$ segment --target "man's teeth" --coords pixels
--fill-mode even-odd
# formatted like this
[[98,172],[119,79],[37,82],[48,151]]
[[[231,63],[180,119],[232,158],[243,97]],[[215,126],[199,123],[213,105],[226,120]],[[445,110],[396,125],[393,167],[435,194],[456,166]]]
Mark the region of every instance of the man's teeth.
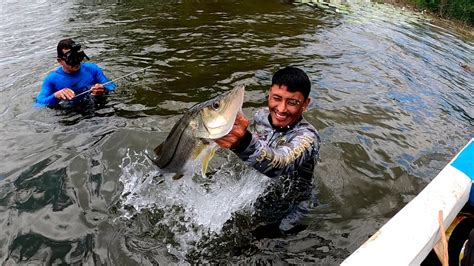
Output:
[[285,118],[288,117],[284,114],[276,113],[276,116],[279,118]]

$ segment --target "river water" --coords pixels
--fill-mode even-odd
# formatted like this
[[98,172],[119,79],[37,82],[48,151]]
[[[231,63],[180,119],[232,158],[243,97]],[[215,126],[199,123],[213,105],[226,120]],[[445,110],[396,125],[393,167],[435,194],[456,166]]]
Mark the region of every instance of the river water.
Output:
[[[461,66],[474,64],[473,37],[421,14],[379,4],[354,4],[340,12],[278,1],[93,1],[0,1],[0,211],[0,260],[2,264],[45,264],[70,263],[121,265],[215,262],[220,263],[310,263],[334,266],[342,261],[418,193],[474,135],[474,73]],[[177,181],[162,178],[146,157],[167,135],[173,125],[187,108],[240,84],[247,85],[243,112],[250,118],[255,108],[265,106],[266,94],[273,72],[286,65],[298,66],[307,72],[312,81],[311,104],[304,117],[319,130],[322,139],[321,160],[314,173],[315,189],[319,204],[311,209],[310,217],[304,221],[308,228],[296,234],[256,240],[244,238],[245,228],[227,228],[223,225],[238,212],[243,220],[252,215],[252,203],[269,183],[268,179],[244,167],[230,154],[221,150],[211,167],[217,169],[212,181],[189,179]],[[69,36],[80,42],[92,61],[98,63],[111,79],[150,66],[149,70],[119,81],[117,91],[110,95],[108,105],[90,117],[34,107],[34,100],[46,74],[56,68],[55,53],[57,41]]]

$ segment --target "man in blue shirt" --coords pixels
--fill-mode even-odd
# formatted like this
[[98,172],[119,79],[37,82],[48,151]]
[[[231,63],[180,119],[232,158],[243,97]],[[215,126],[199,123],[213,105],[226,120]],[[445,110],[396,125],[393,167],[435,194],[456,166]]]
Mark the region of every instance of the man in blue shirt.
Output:
[[[68,102],[67,106],[75,106],[86,99],[93,100],[115,89],[115,84],[111,83],[105,85],[101,85],[110,81],[95,63],[81,63],[84,58],[89,59],[85,53],[81,50],[81,46],[70,39],[64,39],[59,42],[57,46],[57,61],[61,66],[54,71],[48,74],[44,80],[41,90],[36,99],[36,106],[59,107],[61,100]],[[87,92],[76,97],[77,95],[90,89],[90,96]]]

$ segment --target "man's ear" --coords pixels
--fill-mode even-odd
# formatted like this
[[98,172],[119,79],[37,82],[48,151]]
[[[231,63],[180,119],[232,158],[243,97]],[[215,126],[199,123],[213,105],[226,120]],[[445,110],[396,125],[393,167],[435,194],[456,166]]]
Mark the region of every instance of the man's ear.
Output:
[[311,98],[309,96],[303,103],[303,110],[306,110],[310,102],[311,102]]

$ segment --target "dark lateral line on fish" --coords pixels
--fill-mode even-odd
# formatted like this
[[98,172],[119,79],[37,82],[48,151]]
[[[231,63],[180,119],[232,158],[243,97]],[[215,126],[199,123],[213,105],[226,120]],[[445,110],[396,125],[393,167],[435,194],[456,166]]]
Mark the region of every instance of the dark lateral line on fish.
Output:
[[172,155],[169,160],[165,163],[165,165],[160,168],[165,168],[170,164],[176,153],[177,149],[177,147],[178,147],[184,132],[187,129],[185,128],[180,132],[177,144],[174,148],[173,154]]

